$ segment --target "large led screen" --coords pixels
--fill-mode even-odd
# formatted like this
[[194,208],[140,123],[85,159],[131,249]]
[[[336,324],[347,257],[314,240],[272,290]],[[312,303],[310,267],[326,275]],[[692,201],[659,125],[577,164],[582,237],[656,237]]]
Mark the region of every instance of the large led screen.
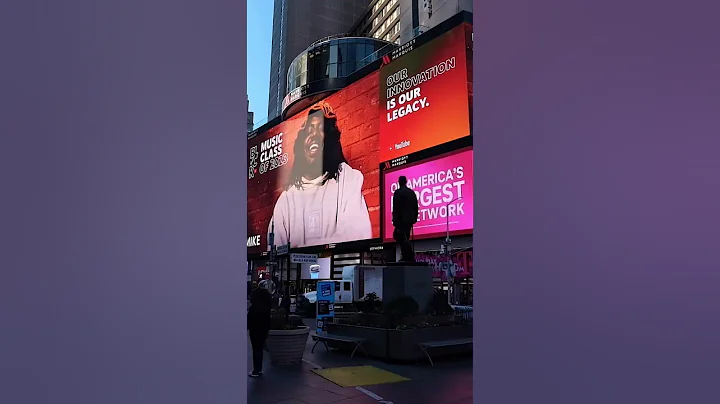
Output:
[[294,248],[369,239],[380,237],[379,159],[378,84],[379,73],[375,72],[248,141],[248,252],[268,251],[268,236],[274,225],[274,242],[277,246],[289,243]]
[[437,237],[445,234],[448,228],[451,234],[464,234],[471,233],[473,228],[473,151],[471,147],[450,153],[428,160],[402,166],[383,173],[384,237],[384,241],[391,241],[394,228],[392,224],[392,196],[399,186],[399,178],[404,175],[407,179],[407,186],[413,190],[417,196],[419,207],[418,220],[413,229],[415,239],[420,239]]
[[384,162],[470,135],[469,76],[468,71],[467,50],[468,38],[471,32],[471,26],[463,24],[381,67],[380,72],[380,161]]

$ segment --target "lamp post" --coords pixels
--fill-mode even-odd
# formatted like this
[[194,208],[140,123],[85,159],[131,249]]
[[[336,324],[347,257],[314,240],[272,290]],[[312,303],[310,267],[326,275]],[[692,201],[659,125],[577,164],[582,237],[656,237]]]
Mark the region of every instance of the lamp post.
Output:
[[[274,220],[271,224],[271,230],[268,236],[268,242],[270,249],[268,256],[268,259],[266,264],[269,269],[270,277],[269,282],[271,285],[274,283],[275,267],[277,266],[277,262],[275,260],[275,256],[276,248],[274,240]],[[272,295],[279,285],[274,285],[274,287],[270,291]]]
[[445,205],[446,209],[446,237],[441,247],[441,252],[445,257],[445,270],[446,276],[448,283],[448,290],[447,294],[448,298],[448,304],[452,304],[451,287],[453,288],[452,292],[454,293],[454,276],[451,272],[451,242],[449,224],[449,205],[463,198],[461,197],[457,197],[449,202]]

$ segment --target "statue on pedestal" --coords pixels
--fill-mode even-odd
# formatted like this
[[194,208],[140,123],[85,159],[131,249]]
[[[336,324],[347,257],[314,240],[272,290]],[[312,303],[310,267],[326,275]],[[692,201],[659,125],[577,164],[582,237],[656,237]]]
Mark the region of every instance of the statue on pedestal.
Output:
[[418,200],[415,192],[407,186],[407,178],[401,175],[398,180],[399,187],[394,193],[392,199],[392,221],[394,228],[393,237],[400,246],[401,250],[401,262],[415,262],[414,252],[411,240],[413,226],[418,220]]

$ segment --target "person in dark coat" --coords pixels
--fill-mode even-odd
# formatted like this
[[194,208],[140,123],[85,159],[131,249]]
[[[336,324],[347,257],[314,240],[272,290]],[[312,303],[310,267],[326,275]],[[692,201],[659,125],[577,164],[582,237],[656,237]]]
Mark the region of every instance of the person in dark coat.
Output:
[[398,181],[399,187],[394,193],[392,197],[392,222],[394,227],[393,238],[400,244],[401,252],[401,262],[415,262],[414,252],[410,240],[413,225],[418,221],[418,201],[417,196],[414,191],[407,186],[407,178],[404,176],[400,176]]
[[252,347],[253,363],[253,370],[250,374],[250,377],[258,377],[262,375],[263,356],[264,346],[270,329],[271,319],[272,298],[269,291],[263,287],[258,287],[251,292],[250,301],[250,306],[248,310],[247,326]]

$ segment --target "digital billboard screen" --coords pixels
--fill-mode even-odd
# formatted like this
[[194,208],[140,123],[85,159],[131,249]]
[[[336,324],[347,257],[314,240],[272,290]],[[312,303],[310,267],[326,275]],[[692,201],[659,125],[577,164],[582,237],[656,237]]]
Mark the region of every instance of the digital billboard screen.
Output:
[[419,162],[401,166],[383,173],[383,194],[384,222],[383,237],[384,241],[391,241],[393,237],[392,210],[392,196],[399,186],[398,181],[401,176],[407,177],[407,186],[415,192],[418,200],[418,221],[413,227],[414,239],[434,238],[445,234],[448,226],[451,234],[471,234],[473,227],[473,148],[464,149]]
[[468,72],[467,43],[472,29],[469,25],[463,24],[412,50],[380,68],[380,161],[384,162],[470,135],[469,76]]
[[378,238],[380,234],[379,160],[378,71],[369,75],[253,138],[248,141],[248,252],[255,253],[269,250],[268,236],[274,224],[274,242],[277,247],[289,243],[293,248]]

